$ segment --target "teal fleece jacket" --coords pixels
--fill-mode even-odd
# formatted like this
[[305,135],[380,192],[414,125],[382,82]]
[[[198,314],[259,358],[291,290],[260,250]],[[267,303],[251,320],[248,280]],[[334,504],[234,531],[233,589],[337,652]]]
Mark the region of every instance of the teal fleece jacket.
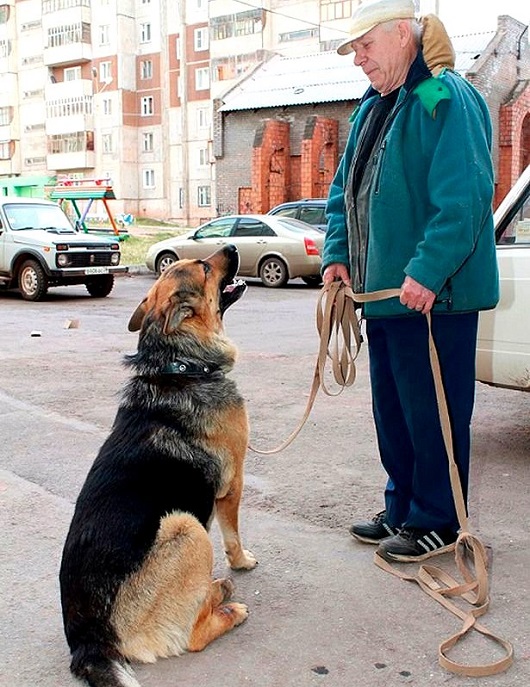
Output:
[[[471,84],[454,72],[446,70],[438,77],[427,78],[409,92],[403,86],[391,115],[392,120],[378,151],[374,151],[374,168],[370,191],[366,271],[362,277],[365,292],[388,288],[399,288],[407,275],[437,294],[434,312],[466,312],[493,308],[498,300],[498,276],[493,226],[492,201],[494,184],[491,156],[491,122],[485,101]],[[355,113],[346,148],[330,188],[327,205],[328,226],[323,253],[323,270],[332,263],[342,263],[351,270],[358,257],[349,255],[344,194],[345,184],[362,125],[378,94],[373,91],[361,104]],[[364,313],[367,318],[415,314],[394,299],[364,305]]]

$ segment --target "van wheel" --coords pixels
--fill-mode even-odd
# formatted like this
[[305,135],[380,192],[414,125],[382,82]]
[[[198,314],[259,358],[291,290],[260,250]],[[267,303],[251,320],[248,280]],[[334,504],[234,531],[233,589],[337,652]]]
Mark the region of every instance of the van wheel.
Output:
[[91,296],[95,298],[100,298],[108,296],[114,287],[114,275],[102,275],[104,276],[94,277],[85,283],[86,289]]
[[260,266],[259,274],[262,281],[265,286],[273,288],[283,287],[288,282],[288,273],[286,265],[281,259],[274,257],[267,257]]
[[48,279],[41,265],[36,260],[28,260],[23,263],[18,275],[18,287],[23,299],[30,301],[38,301],[44,298],[48,289]]

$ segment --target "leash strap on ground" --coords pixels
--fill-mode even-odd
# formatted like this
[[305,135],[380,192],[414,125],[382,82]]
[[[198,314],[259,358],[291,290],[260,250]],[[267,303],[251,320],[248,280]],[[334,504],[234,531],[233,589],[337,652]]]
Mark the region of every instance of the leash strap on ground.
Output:
[[[464,620],[460,630],[439,645],[438,659],[441,666],[452,673],[473,677],[479,677],[497,674],[508,669],[513,664],[513,646],[507,641],[499,637],[477,622],[477,618],[485,614],[489,607],[489,587],[486,550],[479,538],[469,532],[466,508],[458,469],[454,457],[452,433],[447,402],[442,380],[439,360],[432,332],[431,314],[427,313],[429,344],[429,353],[443,438],[448,458],[449,473],[455,507],[460,527],[455,549],[455,563],[465,582],[460,583],[439,567],[422,565],[416,575],[408,575],[397,569],[375,553],[374,561],[377,566],[401,579],[416,582],[422,590],[454,614]],[[464,664],[449,658],[446,653],[474,629],[503,648],[506,654],[504,658],[485,664]],[[459,597],[474,607],[466,612],[449,599]],[[369,301],[371,294],[363,294]],[[356,293],[355,298],[360,299]]]
[[[431,316],[428,312],[427,317],[430,362],[434,381],[442,433],[448,459],[450,479],[460,530],[455,549],[455,563],[465,582],[460,583],[440,568],[423,564],[416,575],[409,575],[391,565],[376,553],[375,565],[403,580],[416,582],[423,591],[463,621],[462,629],[439,644],[438,657],[441,666],[452,673],[474,677],[493,675],[507,670],[513,664],[513,648],[510,642],[498,637],[477,621],[489,609],[489,588],[486,549],[479,539],[468,531],[468,520],[459,473],[454,457],[451,425],[438,356],[432,332]],[[301,430],[311,412],[319,387],[329,396],[340,394],[344,388],[353,384],[356,376],[355,362],[361,347],[362,339],[355,304],[383,300],[400,296],[400,289],[387,289],[368,293],[356,294],[341,281],[335,281],[322,288],[317,305],[316,321],[320,340],[319,350],[307,406],[300,424],[282,444],[274,449],[263,451],[250,447],[254,452],[264,455],[278,453],[291,443]],[[487,664],[466,665],[449,658],[447,654],[470,630],[475,630],[501,647],[506,655],[500,659]],[[338,393],[332,393],[324,382],[328,359],[331,363],[333,377],[339,388]],[[474,607],[465,612],[451,600],[458,597]],[[352,353],[352,342],[356,347]]]

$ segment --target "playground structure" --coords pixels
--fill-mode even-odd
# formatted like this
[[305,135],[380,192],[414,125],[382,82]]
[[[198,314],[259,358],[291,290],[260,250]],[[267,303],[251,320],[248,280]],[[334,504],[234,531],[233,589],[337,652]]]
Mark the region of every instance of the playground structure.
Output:
[[[62,205],[67,201],[74,209],[76,225],[86,233],[107,233],[103,227],[94,229],[87,226],[87,218],[94,201],[101,200],[106,211],[111,227],[108,231],[114,234],[120,241],[128,238],[129,234],[126,227],[134,222],[134,217],[129,214],[121,214],[115,219],[107,201],[116,199],[110,178],[97,179],[81,178],[65,178],[57,181],[50,193],[50,199],[58,201]],[[86,201],[85,207],[80,208],[79,201]]]

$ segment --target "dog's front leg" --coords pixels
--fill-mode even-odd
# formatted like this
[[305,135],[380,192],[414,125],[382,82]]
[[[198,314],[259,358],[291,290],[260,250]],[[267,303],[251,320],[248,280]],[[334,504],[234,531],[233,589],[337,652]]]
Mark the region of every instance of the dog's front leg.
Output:
[[251,569],[256,566],[257,560],[251,552],[242,548],[239,532],[239,508],[242,490],[242,482],[234,481],[229,490],[223,497],[216,499],[216,516],[221,530],[225,551],[229,564],[232,569]]

